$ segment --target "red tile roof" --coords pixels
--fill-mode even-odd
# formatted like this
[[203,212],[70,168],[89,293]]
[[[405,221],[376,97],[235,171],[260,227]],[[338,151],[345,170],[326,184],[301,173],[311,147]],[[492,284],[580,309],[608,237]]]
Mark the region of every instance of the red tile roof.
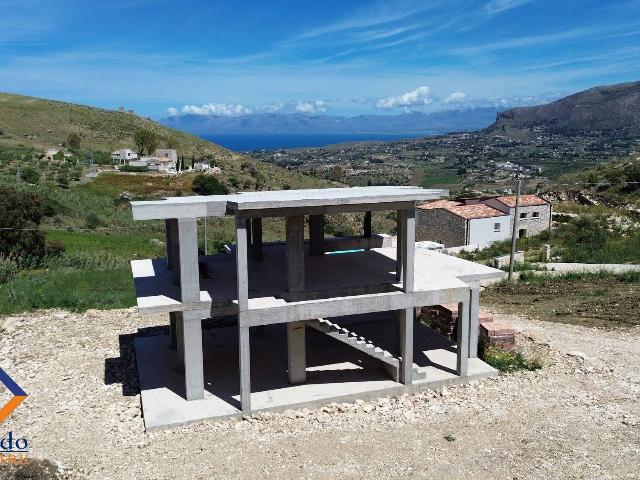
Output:
[[[520,206],[526,207],[529,206],[539,206],[549,204],[545,200],[541,198],[536,195],[521,195],[520,200]],[[496,198],[500,202],[509,207],[515,207],[516,201],[516,196],[501,196]]]
[[425,210],[440,208],[456,215],[464,219],[470,219],[487,218],[503,216],[507,216],[508,214],[491,207],[484,204],[479,204],[465,205],[459,202],[447,200],[439,200],[419,205],[417,208]]

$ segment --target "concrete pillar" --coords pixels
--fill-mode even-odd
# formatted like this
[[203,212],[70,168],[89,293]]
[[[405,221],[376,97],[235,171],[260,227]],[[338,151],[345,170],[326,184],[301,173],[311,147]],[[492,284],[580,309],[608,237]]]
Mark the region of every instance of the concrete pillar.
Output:
[[246,228],[247,242],[248,246],[251,246],[252,240],[252,224],[251,219],[246,219]]
[[[249,327],[245,326],[239,326],[239,356],[240,378],[240,389],[241,411],[247,411],[251,410],[251,390],[250,367],[250,334]],[[239,319],[243,324],[242,319],[243,314],[239,313]]]
[[403,249],[403,240],[404,236],[403,234],[405,222],[404,221],[404,210],[398,210],[397,213],[396,236],[396,280],[401,281],[402,277],[403,255],[402,257]]
[[457,344],[457,359],[456,372],[461,377],[466,377],[468,373],[469,345],[469,301],[459,302],[458,309]]
[[306,350],[305,327],[306,323],[302,321],[287,323],[287,330],[288,360],[288,376],[289,382],[293,384],[306,382]]
[[405,292],[413,292],[415,288],[414,261],[415,251],[415,208],[404,211],[403,224],[404,226],[402,230],[403,234],[402,243],[402,276],[403,288]]
[[249,328],[245,323],[245,315],[248,308],[248,275],[247,252],[247,223],[245,218],[240,215],[236,215],[236,255],[238,307],[239,341],[239,355],[240,387],[241,407],[242,411],[247,411],[251,410],[251,392],[250,369],[250,341]]
[[183,374],[184,370],[184,352],[185,342],[184,344],[183,312],[176,312],[175,319],[176,317],[176,347],[177,371]]
[[185,311],[182,315],[182,329],[183,357],[185,381],[186,400],[204,399],[203,362],[202,333],[201,324],[204,312],[197,311]]
[[178,260],[173,256],[178,254],[177,249],[177,229],[178,221],[175,219],[166,219],[165,222],[165,241],[167,264],[167,269],[172,270],[174,269],[176,260]]
[[544,244],[542,248],[542,261],[545,262],[549,262],[551,257],[551,245],[549,244]]
[[[289,293],[303,292],[305,288],[304,253],[304,216],[299,216],[286,217],[286,252],[288,283]],[[289,383],[298,383],[306,381],[306,356],[305,333],[305,321],[287,323],[288,372]]]
[[479,325],[479,285],[475,285],[470,287],[469,326],[469,358],[476,358],[478,355],[478,347]]
[[198,302],[200,298],[197,234],[197,223],[196,219],[178,219],[179,260],[180,284],[181,302],[186,303]]
[[364,216],[363,235],[364,237],[369,238],[372,236],[372,213],[371,211],[367,211]]
[[177,331],[176,333],[178,312],[169,312],[170,322],[170,348],[175,350],[177,347]]
[[324,254],[324,215],[310,215],[309,218],[310,250],[310,256],[319,256]]
[[252,234],[251,249],[253,258],[257,260],[261,260],[263,255],[262,223],[262,218],[253,218],[251,224],[252,222],[252,229],[251,227]]
[[414,318],[415,308],[408,308],[398,311],[398,321],[400,344],[400,354],[401,358],[400,371],[400,382],[406,385],[411,385],[413,380],[413,334]]
[[304,291],[305,287],[304,254],[304,216],[291,216],[286,218],[286,258],[288,282],[289,292],[291,293]]

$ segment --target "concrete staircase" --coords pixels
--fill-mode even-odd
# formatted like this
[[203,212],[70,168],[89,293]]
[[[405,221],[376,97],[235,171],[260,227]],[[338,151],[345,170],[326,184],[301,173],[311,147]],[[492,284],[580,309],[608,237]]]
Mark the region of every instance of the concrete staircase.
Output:
[[[394,356],[389,352],[373,345],[371,341],[328,320],[321,318],[307,321],[306,325],[356,349],[384,363],[385,366],[394,380],[399,382],[400,365],[401,359]],[[419,366],[414,363],[412,368],[414,380],[421,380],[426,378],[426,373],[419,371]]]

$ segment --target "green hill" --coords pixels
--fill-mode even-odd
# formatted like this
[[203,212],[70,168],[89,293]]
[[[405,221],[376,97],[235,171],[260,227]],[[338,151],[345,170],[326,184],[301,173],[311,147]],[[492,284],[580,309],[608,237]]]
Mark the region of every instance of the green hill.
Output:
[[71,133],[77,133],[81,138],[83,148],[106,151],[127,147],[134,148],[133,135],[136,130],[142,129],[153,131],[162,139],[172,138],[180,155],[211,154],[218,158],[232,159],[240,156],[222,147],[194,136],[166,127],[146,118],[133,114],[62,102],[0,92],[0,139],[5,145],[41,148],[56,147],[63,143]]

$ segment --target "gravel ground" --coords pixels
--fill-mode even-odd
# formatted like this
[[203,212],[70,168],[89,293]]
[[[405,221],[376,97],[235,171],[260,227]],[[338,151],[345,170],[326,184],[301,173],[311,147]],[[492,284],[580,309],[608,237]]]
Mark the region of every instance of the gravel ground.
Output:
[[74,313],[51,311],[1,319],[0,365],[31,395],[5,422],[2,429],[30,439],[32,457],[49,459],[60,466],[64,477],[101,479],[246,478],[478,478],[507,479],[640,478],[640,328],[610,331],[509,317],[519,332],[520,343],[528,350],[544,356],[545,366],[541,371],[518,373],[426,393],[325,407],[318,410],[288,411],[280,415],[268,414],[246,420],[196,424],[167,431],[144,433],[130,342],[137,328],[165,324],[164,317],[141,317],[129,310]]

